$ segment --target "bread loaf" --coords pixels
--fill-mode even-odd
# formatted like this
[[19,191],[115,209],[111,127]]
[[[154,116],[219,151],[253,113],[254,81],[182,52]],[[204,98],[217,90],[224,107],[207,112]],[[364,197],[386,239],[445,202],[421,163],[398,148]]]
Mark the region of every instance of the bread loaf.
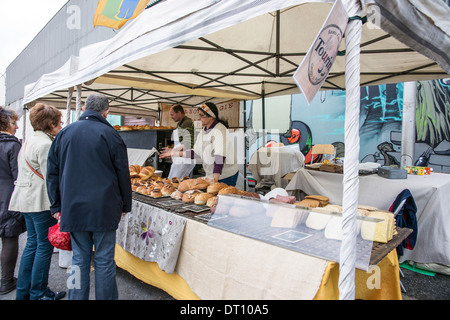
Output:
[[178,190],[175,190],[171,195],[170,194],[171,198],[178,200],[181,200],[183,196],[183,193]]
[[222,188],[218,193],[218,195],[227,194],[237,194],[238,190],[237,188],[232,186],[227,186],[229,187]]
[[192,191],[194,192],[186,192],[183,194],[182,201],[188,203],[193,203],[195,201],[195,197],[199,194],[201,193],[197,191]]
[[185,192],[191,190],[197,190],[195,189],[201,190],[205,190],[210,185],[206,181],[200,178],[196,178],[198,179],[188,179],[180,182],[178,188],[181,192]]
[[216,182],[207,187],[207,192],[214,195],[218,195],[216,194],[222,189],[229,186],[226,183]]
[[205,205],[208,199],[214,196],[213,194],[209,193],[199,193],[195,198],[194,203],[200,205]]

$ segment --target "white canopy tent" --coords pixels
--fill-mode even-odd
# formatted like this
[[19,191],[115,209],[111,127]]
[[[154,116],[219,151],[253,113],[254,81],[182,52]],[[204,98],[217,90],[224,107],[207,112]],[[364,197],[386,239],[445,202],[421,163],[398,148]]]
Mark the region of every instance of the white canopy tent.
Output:
[[[334,1],[328,0],[309,1],[305,0],[200,0],[195,2],[187,0],[167,0],[145,11],[111,39],[81,49],[78,57],[73,57],[60,69],[25,87],[24,105],[38,100],[58,102],[65,106],[70,88],[78,86],[80,100],[89,92],[101,92],[113,95],[111,105],[114,111],[124,114],[154,114],[160,102],[191,101],[193,105],[208,100],[218,102],[232,99],[251,100],[277,95],[300,93],[291,77],[316,36]],[[341,249],[339,289],[341,299],[354,299],[354,279],[356,223],[356,214],[358,194],[359,122],[359,87],[375,84],[446,78],[450,72],[449,8],[441,1],[411,0],[392,1],[388,0],[344,0],[349,16],[362,16],[373,12],[373,19],[380,24],[381,29],[371,27],[358,19],[350,21],[341,48],[345,55],[337,58],[322,89],[346,89],[345,153],[346,157],[344,170],[343,223],[344,238]],[[150,99],[150,94],[157,98]]]

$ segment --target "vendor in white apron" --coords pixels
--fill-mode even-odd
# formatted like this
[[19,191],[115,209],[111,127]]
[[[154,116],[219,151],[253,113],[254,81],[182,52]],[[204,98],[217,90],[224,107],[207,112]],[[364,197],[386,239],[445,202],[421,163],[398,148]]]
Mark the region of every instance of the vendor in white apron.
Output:
[[[179,104],[175,104],[170,108],[169,114],[173,121],[177,122],[177,128],[173,132],[172,139],[174,142],[174,150],[179,150],[179,151],[192,149],[194,142],[194,125],[191,119],[185,115],[183,107]],[[172,159],[172,163],[168,178],[170,179],[174,177],[181,179],[186,176],[191,176],[193,170],[195,166],[195,160],[187,158],[174,156]]]

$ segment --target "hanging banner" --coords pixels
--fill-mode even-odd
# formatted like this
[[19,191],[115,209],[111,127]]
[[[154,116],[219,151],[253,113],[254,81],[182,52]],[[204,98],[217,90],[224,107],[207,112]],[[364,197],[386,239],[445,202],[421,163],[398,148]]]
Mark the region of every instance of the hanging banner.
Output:
[[96,11],[93,18],[94,26],[103,26],[116,29],[120,29],[128,20],[136,18],[146,7],[150,0],[99,0]]
[[344,35],[348,20],[348,15],[341,1],[337,0],[334,4],[329,14],[315,40],[293,76],[295,82],[305,96],[309,105],[327,77],[331,69],[339,50],[339,46]]

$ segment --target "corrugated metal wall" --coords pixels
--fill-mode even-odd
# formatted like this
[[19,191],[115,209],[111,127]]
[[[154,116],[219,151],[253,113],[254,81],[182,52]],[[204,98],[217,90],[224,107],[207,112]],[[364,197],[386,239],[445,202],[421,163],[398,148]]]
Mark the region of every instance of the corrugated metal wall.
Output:
[[8,67],[6,71],[6,105],[22,100],[25,86],[38,80],[44,74],[57,70],[68,60],[71,55],[78,55],[79,49],[84,46],[111,38],[116,34],[116,30],[104,27],[97,27],[94,29],[93,22],[93,18],[97,5],[98,1],[90,0],[69,0],[62,8],[47,24],[33,40],[17,57]]

